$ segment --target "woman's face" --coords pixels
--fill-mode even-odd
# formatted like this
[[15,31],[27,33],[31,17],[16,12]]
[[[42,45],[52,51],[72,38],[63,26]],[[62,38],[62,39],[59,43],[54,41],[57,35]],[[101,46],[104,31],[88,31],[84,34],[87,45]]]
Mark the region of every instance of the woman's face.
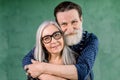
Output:
[[44,46],[48,52],[52,55],[53,54],[60,55],[61,51],[63,50],[64,44],[63,36],[61,32],[59,31],[57,27],[54,27],[56,26],[51,24],[49,25],[43,30],[42,35],[42,42],[44,45]]

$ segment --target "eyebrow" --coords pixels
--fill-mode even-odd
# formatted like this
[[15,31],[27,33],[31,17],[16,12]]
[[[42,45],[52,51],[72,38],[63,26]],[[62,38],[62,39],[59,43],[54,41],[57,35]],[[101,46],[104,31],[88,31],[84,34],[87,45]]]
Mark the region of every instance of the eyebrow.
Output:
[[46,36],[50,36],[57,32],[61,32],[60,31],[59,29],[58,31],[56,31],[51,34],[46,35],[42,36],[42,38]]
[[66,24],[68,23],[66,22],[62,22],[61,25]]

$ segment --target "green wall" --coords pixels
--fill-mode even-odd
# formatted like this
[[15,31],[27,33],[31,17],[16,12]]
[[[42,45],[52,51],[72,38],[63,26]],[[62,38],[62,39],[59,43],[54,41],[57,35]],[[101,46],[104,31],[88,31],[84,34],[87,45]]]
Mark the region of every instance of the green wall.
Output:
[[[59,3],[65,0],[0,0],[0,80],[26,80],[25,72],[24,71],[21,64],[22,58],[34,47],[35,41],[35,37],[36,31],[40,23],[44,21],[45,20],[52,20],[54,19],[53,12],[54,7]],[[118,0],[72,0],[75,2],[81,5],[83,10],[83,26],[85,30],[95,33],[99,39],[99,52],[94,66],[95,80],[119,80],[120,70],[120,66],[119,61],[120,63],[120,50],[120,46],[119,41],[120,43],[120,37],[119,33],[120,29],[120,5],[119,7],[120,1]]]

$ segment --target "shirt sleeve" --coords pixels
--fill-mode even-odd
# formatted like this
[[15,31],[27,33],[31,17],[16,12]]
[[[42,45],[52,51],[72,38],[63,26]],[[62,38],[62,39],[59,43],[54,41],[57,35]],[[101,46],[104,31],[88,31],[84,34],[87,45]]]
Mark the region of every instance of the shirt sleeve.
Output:
[[77,64],[75,64],[75,65],[77,69],[78,76],[78,80],[86,80],[88,75],[89,75],[90,72],[94,64],[97,52],[98,52],[98,41],[97,37],[93,34],[91,34],[93,33],[89,34],[89,36],[87,40],[88,40],[86,45],[84,49],[82,50],[81,54],[78,58],[77,60]]
[[25,56],[22,61],[22,65],[24,69],[24,66],[32,63],[31,60],[32,59],[34,59],[34,48],[26,55]]

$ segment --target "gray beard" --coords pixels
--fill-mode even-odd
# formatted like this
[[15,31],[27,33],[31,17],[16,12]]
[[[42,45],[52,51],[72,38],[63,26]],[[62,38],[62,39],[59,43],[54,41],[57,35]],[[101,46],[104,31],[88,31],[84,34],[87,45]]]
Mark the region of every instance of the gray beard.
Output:
[[82,28],[78,30],[77,29],[77,34],[71,35],[69,35],[65,36],[66,44],[69,46],[75,45],[79,43],[81,41],[82,37]]

